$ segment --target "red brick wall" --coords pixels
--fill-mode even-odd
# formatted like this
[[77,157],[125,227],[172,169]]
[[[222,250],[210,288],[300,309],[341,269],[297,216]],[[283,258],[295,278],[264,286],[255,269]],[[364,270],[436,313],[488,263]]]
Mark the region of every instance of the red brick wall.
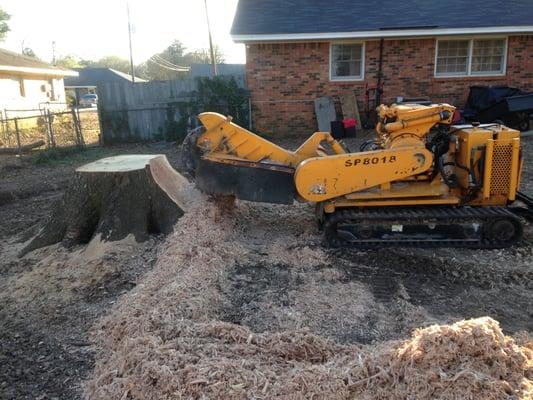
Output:
[[[314,43],[254,44],[247,45],[247,81],[252,94],[253,117],[254,131],[277,135],[308,134],[317,129],[314,112],[313,98],[324,96],[333,96],[346,92],[355,91],[358,99],[360,111],[363,112],[365,83],[376,85],[379,55],[379,40],[365,42],[365,77],[364,81],[341,82],[329,80],[329,43],[325,42]],[[436,102],[447,102],[460,107],[464,105],[470,85],[507,85],[533,91],[533,36],[513,36],[508,38],[508,51],[506,75],[497,77],[480,77],[438,78],[434,77],[435,39],[385,40],[384,45],[383,69],[384,83],[384,102],[392,102],[397,96],[416,97],[427,97]]]

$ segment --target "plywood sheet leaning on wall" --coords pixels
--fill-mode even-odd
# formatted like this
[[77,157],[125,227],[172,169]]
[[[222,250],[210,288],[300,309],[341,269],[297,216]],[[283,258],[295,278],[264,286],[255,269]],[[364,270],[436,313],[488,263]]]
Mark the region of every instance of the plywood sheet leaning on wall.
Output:
[[318,131],[325,132],[331,132],[331,127],[330,122],[337,120],[336,115],[335,106],[332,97],[319,97],[321,98],[316,98],[314,102],[315,106],[315,110],[318,126]]
[[362,127],[357,101],[355,93],[349,93],[347,94],[343,94],[339,96],[341,104],[341,107],[344,119],[356,119],[356,129],[361,129]]

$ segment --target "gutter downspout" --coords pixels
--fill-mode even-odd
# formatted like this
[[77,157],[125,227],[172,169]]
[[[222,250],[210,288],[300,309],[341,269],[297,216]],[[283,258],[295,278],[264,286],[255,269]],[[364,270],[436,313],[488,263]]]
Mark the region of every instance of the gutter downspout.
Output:
[[383,58],[384,42],[384,38],[381,38],[380,43],[379,55],[378,68],[377,81],[375,97],[375,104],[378,108],[381,103],[381,97],[383,93],[382,85],[383,85],[382,81],[383,75]]

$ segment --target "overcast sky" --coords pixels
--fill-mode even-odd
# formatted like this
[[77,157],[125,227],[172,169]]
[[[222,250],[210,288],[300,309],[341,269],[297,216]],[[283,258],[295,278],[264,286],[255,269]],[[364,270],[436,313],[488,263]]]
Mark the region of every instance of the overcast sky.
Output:
[[[2,0],[1,7],[12,16],[9,24],[11,29],[4,44],[0,42],[0,46],[20,53],[24,41],[24,46],[32,48],[41,59],[48,61],[52,60],[52,42],[56,42],[56,56],[71,54],[86,59],[97,59],[106,55],[116,55],[129,58],[128,45],[126,7],[126,0]],[[165,48],[175,39],[179,39],[190,50],[208,47],[208,37],[203,0],[129,0],[131,20],[134,27],[133,42],[134,63],[139,63]],[[233,43],[229,33],[238,0],[208,0],[210,21],[214,42],[220,46],[228,63],[245,63],[244,45]]]

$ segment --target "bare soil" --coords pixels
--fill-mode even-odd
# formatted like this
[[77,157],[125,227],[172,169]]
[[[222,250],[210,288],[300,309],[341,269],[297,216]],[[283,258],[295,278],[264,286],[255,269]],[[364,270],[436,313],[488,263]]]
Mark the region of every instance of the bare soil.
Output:
[[67,187],[76,167],[105,156],[130,153],[149,154],[166,154],[170,162],[176,162],[176,147],[166,143],[146,145],[131,145],[92,150],[37,165],[29,158],[0,170],[0,338],[0,399],[73,399],[81,397],[80,383],[92,368],[94,361],[93,351],[88,340],[88,332],[95,319],[107,312],[119,297],[136,285],[139,278],[154,265],[163,236],[155,236],[140,245],[130,240],[114,243],[112,247],[90,248],[78,246],[68,250],[57,245],[35,251],[22,258],[16,256],[22,245],[21,240],[48,216],[55,202],[60,199]]
[[[308,361],[312,364],[303,372],[328,370],[332,353],[353,354],[358,349],[364,352],[377,352],[382,344],[408,338],[416,328],[487,315],[500,322],[504,333],[527,338],[533,331],[533,228],[526,224],[525,238],[520,245],[511,249],[478,251],[461,249],[386,249],[378,251],[324,250],[310,205],[276,206],[238,202],[234,209],[222,211],[214,206],[178,223],[178,232],[166,238],[156,236],[141,245],[128,240],[106,247],[90,249],[80,246],[67,250],[56,245],[16,258],[20,235],[42,220],[64,191],[75,167],[91,160],[37,165],[24,163],[19,167],[0,171],[0,338],[0,399],[81,399],[84,390],[89,398],[121,399],[198,397],[221,392],[225,398],[246,398],[246,387],[222,375],[246,366],[241,381],[262,381],[256,399],[306,390],[309,377],[297,368]],[[167,144],[122,147],[113,149],[117,153],[164,153],[175,166],[178,151]],[[524,138],[526,160],[522,190],[533,194],[533,140]],[[279,340],[300,344],[306,356],[284,354],[289,347],[276,348]],[[319,384],[343,387],[343,380],[332,382],[326,372]],[[271,357],[254,366],[256,353]],[[293,373],[304,382],[299,386],[290,380]],[[269,369],[271,361],[277,363],[279,376]],[[276,377],[288,376],[289,382],[280,379],[276,387]],[[269,343],[269,353],[259,347]],[[220,379],[220,385],[213,386],[212,379]]]

